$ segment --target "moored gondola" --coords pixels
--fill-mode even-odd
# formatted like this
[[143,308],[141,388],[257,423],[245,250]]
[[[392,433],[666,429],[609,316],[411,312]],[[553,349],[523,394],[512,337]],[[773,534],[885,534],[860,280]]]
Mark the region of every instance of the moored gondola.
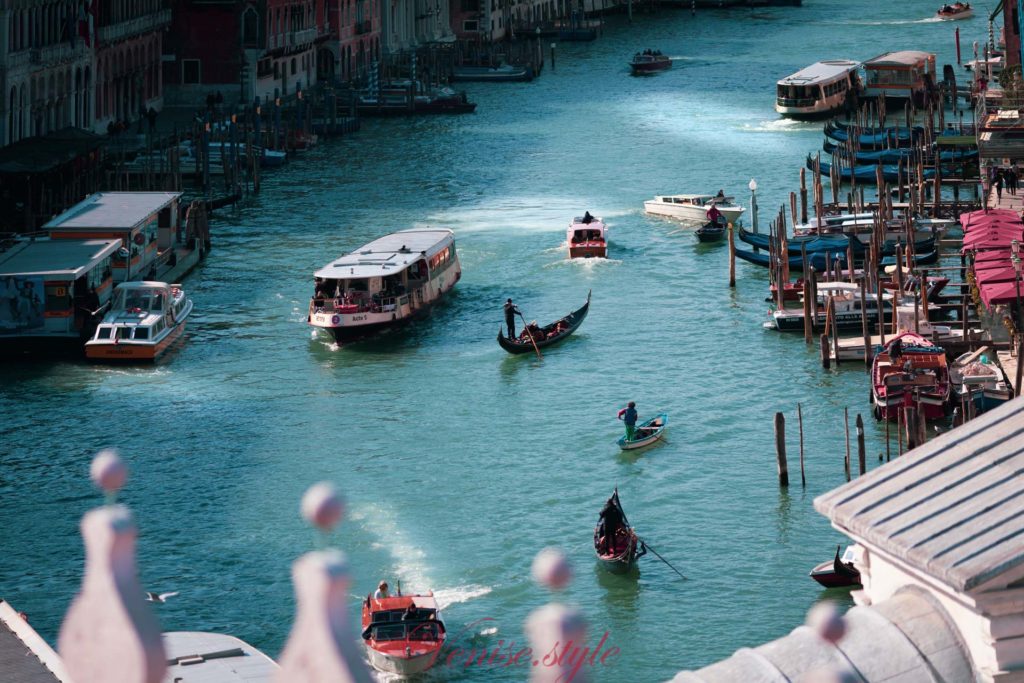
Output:
[[599,520],[594,533],[594,547],[598,559],[604,567],[613,573],[621,574],[628,573],[635,565],[637,560],[646,553],[646,547],[629,523],[621,506],[616,488],[611,496],[606,502],[599,516]]
[[565,317],[546,326],[533,331],[533,343],[529,336],[530,332],[529,326],[517,339],[510,339],[499,330],[497,338],[499,345],[508,352],[514,354],[533,353],[535,348],[542,348],[556,344],[573,333],[580,325],[588,313],[592,292],[588,292],[587,301],[583,306]]
[[700,228],[695,231],[698,241],[707,243],[721,241],[725,233],[727,227],[723,217],[718,221],[709,221]]
[[842,557],[840,555],[840,546],[838,546],[833,560],[823,562],[815,567],[810,573],[811,578],[826,588],[850,587],[861,585],[861,577],[860,573],[853,564],[853,547],[847,548]]

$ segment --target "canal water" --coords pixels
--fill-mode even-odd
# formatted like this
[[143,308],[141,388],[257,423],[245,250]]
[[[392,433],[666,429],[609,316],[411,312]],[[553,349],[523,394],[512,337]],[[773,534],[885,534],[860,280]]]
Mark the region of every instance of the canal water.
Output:
[[[953,25],[928,20],[936,3],[806,1],[803,8],[658,13],[610,18],[596,43],[557,45],[556,68],[530,84],[475,84],[467,89],[479,106],[475,115],[365,122],[360,134],[323,144],[265,179],[261,197],[213,222],[214,252],[184,283],[196,306],[185,345],[157,368],[107,368],[78,363],[10,364],[1,367],[0,595],[14,604],[52,641],[82,575],[79,516],[102,501],[87,479],[90,456],[103,446],[119,447],[132,472],[121,499],[134,510],[140,530],[139,569],[147,590],[181,592],[157,611],[166,630],[213,630],[235,634],[276,656],[286,639],[294,608],[289,563],[324,542],[298,518],[303,489],[321,479],[335,482],[348,499],[346,521],[327,541],[347,551],[353,572],[351,615],[381,578],[410,591],[436,591],[455,646],[480,649],[524,643],[523,619],[553,596],[530,581],[530,560],[543,546],[559,545],[571,560],[576,578],[560,599],[584,610],[594,646],[603,634],[621,653],[593,672],[594,680],[657,681],[789,632],[815,602],[827,596],[806,574],[844,540],[812,507],[813,498],[844,482],[844,410],[865,416],[870,467],[884,448],[884,431],[870,418],[868,380],[859,366],[826,372],[801,338],[764,331],[766,271],[738,262],[736,289],[728,289],[727,247],[698,245],[690,229],[644,215],[642,202],[656,193],[727,191],[748,204],[747,182],[756,177],[763,227],[794,188],[805,154],[821,146],[821,125],[783,121],[772,110],[775,80],[821,58],[867,59],[889,48],[937,51],[940,64],[955,61]],[[450,226],[456,232],[464,279],[431,319],[400,336],[340,350],[304,323],[314,268],[382,233],[415,226]],[[685,582],[650,554],[633,579],[608,575],[595,565],[591,538],[598,511],[616,485],[630,520],[646,540],[689,578]],[[504,298],[513,296],[529,320],[549,321],[579,307],[592,289],[591,315],[573,337],[543,357],[510,357],[495,344]],[[616,411],[631,399],[644,417],[667,410],[671,427],[666,442],[639,453],[619,453]],[[570,263],[564,248],[565,224],[587,209],[611,225],[608,260]],[[523,681],[529,668],[482,665],[443,668],[437,679]],[[774,411],[787,413],[792,485],[777,487],[772,430]],[[630,78],[626,62],[647,46],[673,56],[673,70],[651,78]],[[804,406],[807,485],[801,487],[797,465],[796,404]],[[986,38],[985,19],[959,22],[966,43]]]

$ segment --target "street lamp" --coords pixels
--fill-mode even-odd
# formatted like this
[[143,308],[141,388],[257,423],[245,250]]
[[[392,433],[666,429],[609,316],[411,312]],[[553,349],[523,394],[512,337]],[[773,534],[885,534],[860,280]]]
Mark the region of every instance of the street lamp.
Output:
[[752,225],[753,231],[756,235],[758,232],[757,214],[756,191],[758,186],[756,180],[752,178],[748,183],[748,187],[751,192],[751,201]]
[[1016,323],[1015,328],[1019,334],[1021,330],[1021,300],[1020,295],[1021,273],[1022,263],[1020,255],[1020,244],[1018,240],[1011,241],[1011,260],[1015,273],[1015,288],[1016,310]]

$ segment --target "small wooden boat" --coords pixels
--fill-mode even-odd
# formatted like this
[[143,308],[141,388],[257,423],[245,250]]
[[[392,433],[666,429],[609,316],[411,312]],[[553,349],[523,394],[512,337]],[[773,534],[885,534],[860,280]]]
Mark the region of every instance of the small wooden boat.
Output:
[[979,414],[999,406],[1012,398],[1013,393],[1000,367],[989,359],[986,353],[989,347],[983,347],[973,352],[967,352],[956,358],[949,367],[949,371],[953,394],[953,406],[966,410],[966,403],[972,403],[974,412]]
[[[499,345],[510,353],[515,354],[534,353],[534,343],[538,349],[556,344],[570,335],[578,328],[585,318],[588,312],[592,293],[588,292],[587,302],[581,307],[567,316],[544,327],[532,330],[528,327],[517,339],[510,339],[499,330],[497,338]],[[532,332],[534,341],[532,343],[528,334]]]
[[92,360],[111,362],[155,362],[184,332],[186,321],[193,308],[192,300],[188,299],[180,285],[151,281],[121,283],[115,288],[111,309],[97,327],[93,337],[85,343],[85,356]]
[[700,242],[714,242],[721,241],[726,231],[726,225],[723,219],[717,222],[710,221],[694,232]]
[[397,596],[377,599],[368,594],[362,604],[362,636],[371,665],[379,671],[406,676],[425,672],[437,661],[446,639],[446,629],[440,617],[440,611],[432,592],[425,595]]
[[840,546],[837,546],[836,554],[834,560],[823,562],[812,569],[809,575],[823,587],[831,588],[857,586],[861,584],[860,572],[853,565],[853,547],[848,547],[840,558]]
[[646,553],[646,547],[630,525],[621,506],[616,488],[611,496],[606,502],[599,516],[599,520],[594,533],[594,546],[597,557],[601,564],[612,573],[623,574],[633,569],[638,559]]
[[875,418],[897,421],[900,409],[906,407],[923,409],[926,419],[938,419],[944,417],[950,396],[950,382],[945,351],[920,335],[907,331],[893,338],[882,348],[877,350],[872,363],[872,394]]
[[970,4],[958,1],[952,4],[944,4],[937,12],[937,17],[943,20],[956,20],[968,18],[973,16],[973,9]]
[[670,69],[672,65],[671,59],[657,51],[646,50],[644,53],[636,53],[629,64],[632,75],[645,75]]
[[607,258],[607,227],[599,217],[591,216],[587,211],[583,217],[575,217],[568,227],[566,235],[570,258]]
[[662,413],[642,423],[637,426],[632,439],[627,440],[625,436],[621,437],[617,443],[622,450],[627,450],[638,449],[649,445],[661,439],[667,428],[667,413]]

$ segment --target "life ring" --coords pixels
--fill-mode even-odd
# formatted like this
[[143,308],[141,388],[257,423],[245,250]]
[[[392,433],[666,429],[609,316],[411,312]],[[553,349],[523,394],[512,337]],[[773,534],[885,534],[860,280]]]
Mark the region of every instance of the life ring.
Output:
[[333,315],[331,321],[333,325],[338,325],[340,322],[340,316],[336,315]]

